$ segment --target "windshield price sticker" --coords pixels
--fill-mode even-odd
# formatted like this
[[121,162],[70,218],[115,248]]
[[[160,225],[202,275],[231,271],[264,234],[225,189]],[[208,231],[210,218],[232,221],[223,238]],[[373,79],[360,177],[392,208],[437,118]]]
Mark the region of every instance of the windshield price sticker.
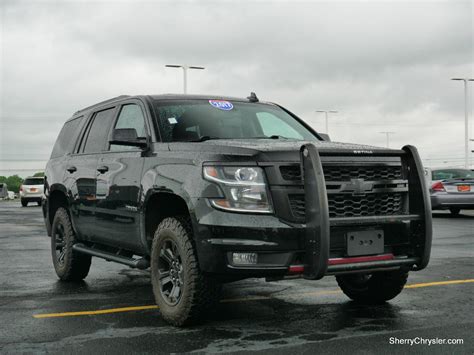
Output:
[[222,100],[209,100],[210,105],[221,110],[228,111],[232,110],[233,108],[233,104],[230,102]]

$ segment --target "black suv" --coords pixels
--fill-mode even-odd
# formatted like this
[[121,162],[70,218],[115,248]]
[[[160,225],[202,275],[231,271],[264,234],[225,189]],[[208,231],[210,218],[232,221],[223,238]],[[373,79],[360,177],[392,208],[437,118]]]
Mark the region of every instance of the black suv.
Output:
[[53,263],[60,280],[81,280],[88,275],[92,255],[140,269],[150,268],[153,291],[162,316],[173,325],[191,324],[212,307],[218,299],[221,284],[252,277],[264,277],[270,281],[299,276],[315,280],[327,275],[335,275],[340,287],[347,296],[360,302],[377,303],[394,298],[405,286],[409,270],[421,270],[428,265],[431,246],[431,210],[421,162],[415,147],[408,146],[395,150],[331,142],[289,111],[277,104],[260,102],[253,93],[247,99],[185,95],[121,96],[78,111],[64,124],[47,165],[43,211],[48,233],[51,237]]

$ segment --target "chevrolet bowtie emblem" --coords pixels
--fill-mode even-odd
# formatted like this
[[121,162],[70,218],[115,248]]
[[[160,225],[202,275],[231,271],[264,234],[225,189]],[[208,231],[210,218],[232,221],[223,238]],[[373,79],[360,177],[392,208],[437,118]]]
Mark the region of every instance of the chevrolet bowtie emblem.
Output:
[[372,190],[373,188],[373,184],[372,182],[368,182],[362,179],[351,179],[351,182],[345,185],[344,190],[347,191],[352,191],[354,196],[355,195],[362,195]]

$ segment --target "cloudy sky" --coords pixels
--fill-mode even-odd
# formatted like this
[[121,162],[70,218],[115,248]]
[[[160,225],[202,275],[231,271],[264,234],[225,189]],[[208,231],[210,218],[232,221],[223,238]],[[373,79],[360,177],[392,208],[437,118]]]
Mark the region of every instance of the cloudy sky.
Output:
[[246,2],[242,1],[26,1],[2,0],[0,24],[0,175],[18,172],[24,175],[31,169],[41,168],[47,160],[61,125],[77,109],[120,94],[154,94],[182,92],[182,74],[178,69],[165,69],[164,64],[183,63],[206,66],[206,70],[189,72],[189,93],[232,95],[245,97],[252,90],[263,100],[278,102],[300,116],[319,130],[324,131],[324,116],[315,109],[334,109],[340,111],[329,118],[331,139],[383,146],[386,138],[380,131],[393,131],[390,145],[397,148],[407,144],[416,145],[427,165],[462,165],[464,150],[464,106],[462,83],[448,80],[453,77],[473,77],[473,1],[344,1],[313,2],[279,1]]

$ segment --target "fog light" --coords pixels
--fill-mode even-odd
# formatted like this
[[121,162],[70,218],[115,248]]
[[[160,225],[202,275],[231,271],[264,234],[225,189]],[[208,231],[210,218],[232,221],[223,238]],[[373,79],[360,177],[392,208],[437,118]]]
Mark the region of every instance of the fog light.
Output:
[[258,254],[256,253],[234,253],[232,254],[233,260],[233,264],[236,265],[246,265],[257,264]]

